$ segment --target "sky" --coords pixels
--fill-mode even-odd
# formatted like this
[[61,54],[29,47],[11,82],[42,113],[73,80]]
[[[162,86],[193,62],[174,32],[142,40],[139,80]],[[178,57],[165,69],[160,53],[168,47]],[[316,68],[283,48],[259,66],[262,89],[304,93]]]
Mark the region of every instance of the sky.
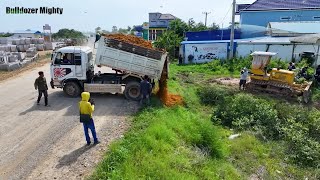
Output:
[[[127,26],[140,25],[144,22],[148,22],[148,13],[152,12],[169,13],[187,22],[192,17],[196,22],[205,21],[205,16],[202,12],[211,12],[208,16],[207,25],[212,24],[214,22],[221,27],[227,27],[231,21],[231,8],[232,0],[0,0],[0,32],[13,32],[16,30],[24,30],[29,29],[41,31],[44,24],[48,24],[52,27],[52,31],[55,32],[62,28],[71,28],[82,31],[94,31],[95,27],[100,27],[105,30],[111,30],[113,25],[119,28],[126,28]],[[63,8],[63,14],[54,14],[50,15],[44,14],[6,14],[6,7],[14,8],[15,7],[34,8],[47,7],[56,7]],[[255,0],[237,0],[237,4],[244,3],[251,3]]]

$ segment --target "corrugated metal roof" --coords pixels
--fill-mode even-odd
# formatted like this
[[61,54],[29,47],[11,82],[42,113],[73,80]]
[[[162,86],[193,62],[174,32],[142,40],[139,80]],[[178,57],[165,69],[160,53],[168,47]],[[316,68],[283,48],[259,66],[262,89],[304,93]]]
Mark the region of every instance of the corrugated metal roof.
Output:
[[162,15],[158,18],[161,20],[171,20],[178,19],[176,17],[171,14],[160,14]]
[[268,26],[268,30],[270,34],[270,35],[274,35],[297,34],[309,34],[320,33],[320,21],[302,21],[300,22],[270,22]]
[[17,34],[30,34],[41,33],[41,32],[36,30],[32,30],[28,29],[29,30],[17,30],[12,33]]
[[245,9],[241,10],[244,11],[253,11],[274,10],[283,10],[302,9],[320,9],[320,0],[258,0]]
[[311,35],[307,35],[291,38],[290,37],[290,41],[296,43],[305,43],[320,44],[320,34],[313,34]]
[[242,39],[238,40],[238,43],[241,44],[241,43],[244,44],[288,44],[292,43],[290,41],[290,37],[273,37],[265,36],[267,37],[252,38],[246,39]]

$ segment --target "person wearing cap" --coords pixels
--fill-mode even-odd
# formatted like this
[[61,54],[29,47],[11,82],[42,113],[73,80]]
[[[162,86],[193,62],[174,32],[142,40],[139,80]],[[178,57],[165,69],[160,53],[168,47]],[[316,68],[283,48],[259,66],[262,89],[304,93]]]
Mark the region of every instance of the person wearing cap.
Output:
[[146,102],[149,106],[150,100],[150,95],[152,91],[152,86],[150,82],[148,80],[149,78],[146,74],[140,84],[141,102],[140,100],[140,102],[141,106],[146,100]]
[[39,76],[38,79],[37,77],[34,84],[35,90],[38,90],[38,94],[37,105],[41,104],[40,103],[40,101],[43,93],[45,100],[44,98],[45,102],[45,106],[48,106],[48,88],[47,84],[46,79],[44,76],[44,73],[41,71],[38,72]]
[[249,73],[246,67],[242,69],[241,74],[239,86],[240,91],[241,89],[244,90],[245,88],[246,83],[248,75],[249,75]]

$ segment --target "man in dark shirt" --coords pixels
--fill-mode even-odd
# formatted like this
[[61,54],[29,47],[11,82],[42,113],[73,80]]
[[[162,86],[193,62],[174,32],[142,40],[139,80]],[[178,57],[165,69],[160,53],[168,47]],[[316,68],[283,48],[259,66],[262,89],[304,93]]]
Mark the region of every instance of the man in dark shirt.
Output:
[[144,79],[145,80],[141,81],[140,86],[140,92],[142,97],[140,103],[143,104],[145,100],[146,102],[147,100],[147,104],[151,103],[150,102],[150,95],[152,91],[152,86],[149,82],[148,79],[149,79],[147,75],[146,76],[145,74]]
[[35,81],[34,86],[37,91],[38,89],[38,94],[37,105],[39,105],[41,97],[42,97],[42,94],[44,94],[45,100],[45,106],[48,106],[48,94],[47,92],[48,88],[47,84],[46,79],[44,76],[44,74],[41,70],[39,73],[38,71],[39,76]]

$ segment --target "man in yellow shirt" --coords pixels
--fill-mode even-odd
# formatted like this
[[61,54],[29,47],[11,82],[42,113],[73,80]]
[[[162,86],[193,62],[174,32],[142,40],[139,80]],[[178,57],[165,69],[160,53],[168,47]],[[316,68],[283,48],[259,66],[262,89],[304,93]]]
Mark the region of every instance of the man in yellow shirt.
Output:
[[90,115],[90,119],[89,122],[84,122],[83,124],[85,136],[87,143],[87,145],[90,145],[91,143],[89,134],[88,129],[90,129],[94,140],[94,144],[98,144],[99,142],[97,138],[96,133],[94,122],[92,118],[92,114],[94,110],[94,103],[91,99],[90,101],[90,93],[88,92],[83,92],[81,95],[82,99],[79,103],[79,106],[80,114],[85,115]]

